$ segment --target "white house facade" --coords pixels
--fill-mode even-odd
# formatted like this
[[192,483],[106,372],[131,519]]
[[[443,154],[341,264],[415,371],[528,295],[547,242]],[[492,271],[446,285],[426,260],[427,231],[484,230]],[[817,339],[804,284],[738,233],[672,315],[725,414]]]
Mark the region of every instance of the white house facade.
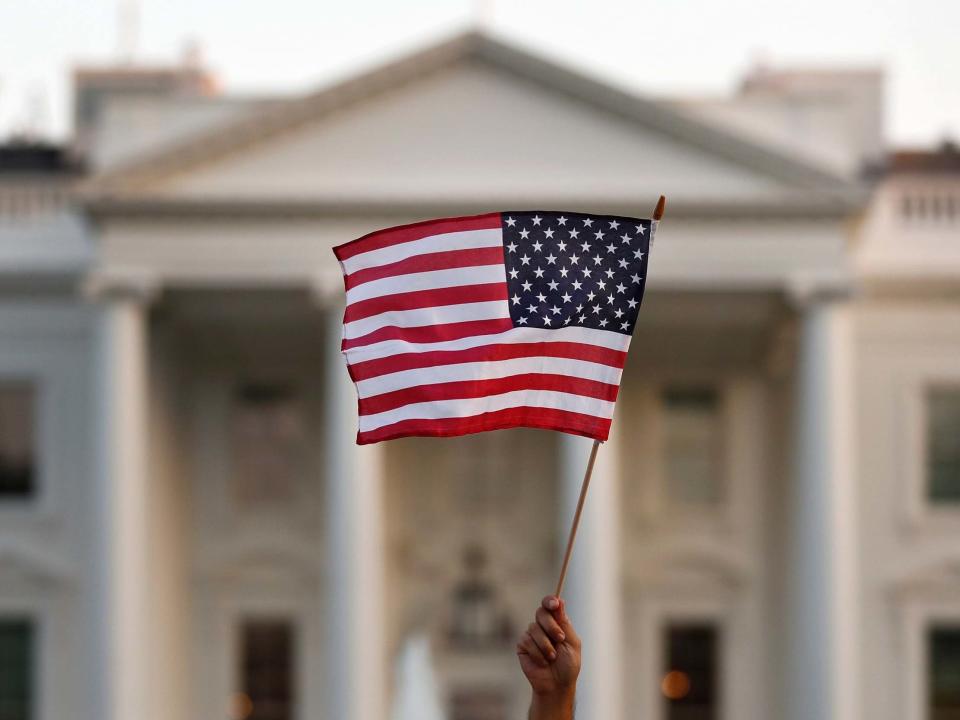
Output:
[[[483,35],[467,34],[307,96],[286,100],[219,97],[198,68],[89,70],[77,74],[77,144],[87,171],[11,149],[0,167],[0,718],[7,720],[378,720],[389,717],[412,672],[431,672],[450,720],[512,720],[524,717],[528,693],[514,657],[514,640],[555,578],[590,442],[528,429],[356,447],[355,395],[339,353],[343,284],[330,247],[378,228],[433,217],[506,209],[563,209],[647,216],[660,193],[669,198],[610,441],[602,447],[565,594],[585,645],[577,717],[600,720],[947,720],[960,712],[960,167],[957,152],[888,154],[882,146],[881,77],[875,72],[757,74],[735,99],[668,101],[633,96]],[[431,650],[428,668],[403,668],[404,649],[420,638]]]

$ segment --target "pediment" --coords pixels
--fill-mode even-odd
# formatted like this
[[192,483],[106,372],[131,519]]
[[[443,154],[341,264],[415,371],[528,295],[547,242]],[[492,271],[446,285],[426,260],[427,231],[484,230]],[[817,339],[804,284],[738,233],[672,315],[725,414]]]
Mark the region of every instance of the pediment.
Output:
[[482,36],[468,35],[348,82],[197,137],[174,149],[94,179],[94,195],[147,197],[199,202],[375,203],[516,205],[537,202],[646,206],[662,192],[678,202],[772,204],[843,194],[851,189],[837,177],[727,135],[653,101],[632,96]]

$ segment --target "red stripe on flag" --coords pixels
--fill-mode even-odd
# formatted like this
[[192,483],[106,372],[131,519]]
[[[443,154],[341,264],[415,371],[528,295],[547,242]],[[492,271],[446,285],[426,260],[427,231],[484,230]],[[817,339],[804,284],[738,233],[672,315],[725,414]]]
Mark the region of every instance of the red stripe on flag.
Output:
[[618,386],[592,380],[570,377],[564,375],[527,373],[495,379],[449,382],[412,387],[358,400],[360,416],[383,412],[413,403],[455,399],[474,398],[524,390],[537,390],[556,391],[600,399],[612,402],[616,401]]
[[484,247],[423,254],[385,265],[360,270],[345,276],[346,289],[349,290],[363,283],[382,278],[421,272],[458,268],[502,264],[504,260],[503,247]]
[[508,409],[462,418],[427,419],[415,419],[405,420],[366,432],[357,433],[357,444],[367,444],[407,436],[422,436],[445,437],[516,427],[529,427],[566,432],[604,441],[608,438],[611,420],[574,412],[532,407],[522,407]]
[[342,350],[346,350],[388,340],[398,339],[413,343],[425,343],[455,340],[478,335],[494,334],[504,332],[512,328],[512,321],[508,318],[470,321],[410,328],[394,327],[384,327],[360,337],[352,339],[344,339],[341,346]]
[[373,232],[332,249],[337,257],[341,261],[369,251],[440,234],[463,231],[489,229],[497,229],[501,227],[501,213],[489,213],[481,215],[448,218],[398,226]]
[[386,295],[353,303],[346,308],[343,320],[346,323],[387,312],[409,310],[439,306],[455,305],[476,302],[508,300],[508,288],[505,282],[433,289]]
[[355,363],[350,366],[351,376],[357,381],[404,370],[461,363],[503,360],[526,357],[546,356],[582,360],[622,368],[626,360],[626,352],[583,343],[563,342],[538,342],[488,345],[463,350],[445,351],[431,351],[420,353],[406,353]]

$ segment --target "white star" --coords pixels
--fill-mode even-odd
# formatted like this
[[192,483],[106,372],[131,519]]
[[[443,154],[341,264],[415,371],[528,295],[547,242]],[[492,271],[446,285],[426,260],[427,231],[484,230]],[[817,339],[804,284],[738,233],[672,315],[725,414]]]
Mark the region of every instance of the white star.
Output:
[[543,319],[545,324],[548,325],[552,324],[551,323],[551,320],[549,316],[545,315]]
[[610,221],[609,225],[611,229],[616,229],[620,226],[619,225],[618,221],[614,220],[615,221]]
[[603,291],[606,287],[606,282],[603,280],[599,280],[597,284],[599,289]]
[[589,292],[587,296],[587,300],[592,302],[594,300],[595,296],[595,295],[592,291],[590,292]]
[[628,321],[623,321],[620,326],[622,330],[626,331],[628,329],[629,323]]
[[583,284],[576,280],[574,281],[573,281],[572,285],[575,290],[580,290]]
[[624,234],[621,236],[622,244],[629,244],[631,240],[627,234]]
[[593,220],[589,218],[588,218],[584,220],[584,225],[587,227],[591,227],[593,222]]
[[637,225],[636,227],[636,231],[641,235],[645,233],[646,229],[646,227],[642,225]]
[[559,314],[560,312],[560,308],[554,306],[552,307],[551,308],[551,312],[555,315]]
[[618,262],[618,263],[621,268],[625,268],[629,265],[625,259],[621,258]]
[[630,299],[628,302],[629,307],[632,309],[636,307],[638,303],[635,299]]
[[513,279],[517,279],[519,273],[516,269],[512,269],[508,272],[510,272],[510,278]]
[[543,244],[538,241],[535,241],[532,246],[535,252],[540,252]]
[[609,253],[614,253],[616,249],[614,244],[610,243],[607,247],[608,254]]
[[593,309],[594,314],[599,314],[600,310],[600,309],[599,305],[595,305],[594,304]]
[[528,306],[528,310],[531,314],[532,313],[536,312],[537,309],[535,305],[532,304]]
[[588,268],[584,268],[582,271],[583,276],[586,278],[592,277],[591,276],[592,271]]
[[571,264],[575,265],[578,264],[580,258],[576,255],[572,255],[570,259]]
[[612,279],[614,275],[614,272],[610,269],[608,267],[608,269],[604,271],[607,276],[607,277]]
[[519,304],[521,299],[518,295],[514,295],[511,299],[514,305],[515,305]]
[[555,264],[557,257],[551,254],[546,257],[548,264]]
[[534,271],[535,274],[537,278],[542,278],[544,274],[544,271],[539,267],[537,267]]
[[541,293],[536,296],[538,300],[538,301],[542,303],[545,302],[546,298],[542,293]]
[[570,323],[571,322],[571,318],[570,317],[566,317],[564,320],[564,325],[566,325]]
[[560,273],[561,277],[566,278],[569,271],[566,267],[560,269]]
[[559,288],[558,287],[558,283],[555,279],[550,281],[552,282],[548,283],[548,287],[553,291],[554,291]]
[[602,231],[598,230],[595,234],[595,238],[600,241],[603,237],[603,235]]
[[614,297],[615,296],[611,295],[607,297],[607,303],[612,305],[614,301]]
[[525,292],[529,292],[531,289],[531,284],[529,281],[525,281],[521,284]]
[[579,231],[576,229],[571,229],[569,232],[571,238],[575,239],[579,236]]
[[515,225],[516,221],[511,217],[506,218],[506,222],[509,227],[513,227]]
[[593,259],[596,265],[601,265],[601,257],[598,255],[593,258]]
[[605,327],[608,323],[609,322],[606,318],[602,318],[599,323],[601,327]]
[[585,317],[582,315],[581,314],[578,318],[578,322],[582,325],[585,321]]
[[532,218],[532,221],[535,226],[539,226],[541,222],[542,218],[541,218],[537,215]]
[[631,277],[633,284],[639,284],[640,280],[640,278],[638,274],[633,274]]
[[546,238],[551,239],[552,239],[554,233],[554,229],[547,229],[544,234]]
[[562,299],[565,303],[569,303],[572,299],[572,298],[566,291],[562,297]]
[[643,255],[645,254],[638,250],[634,252],[634,255],[636,259],[642,259]]
[[567,220],[564,216],[560,216],[557,221],[558,221],[558,225],[565,226]]
[[510,242],[507,246],[508,251],[512,253],[516,250],[517,246],[514,242]]
[[567,246],[565,242],[561,240],[558,244],[558,249],[562,252],[565,250],[566,246]]
[[617,308],[614,313],[617,318],[619,318],[623,316],[624,312],[619,308]]
[[581,244],[582,251],[586,253],[590,250],[591,246],[589,243],[585,242]]
[[527,317],[520,317],[518,320],[518,324],[527,324]]
[[523,229],[520,231],[520,235],[522,239],[526,239],[529,235],[529,230]]
[[525,265],[529,265],[530,259],[526,254],[520,258],[522,264]]
[[581,304],[575,308],[575,310],[577,313],[581,313],[583,309],[583,305]]
[[618,293],[622,293],[626,290],[625,286],[621,283],[616,284],[616,289]]

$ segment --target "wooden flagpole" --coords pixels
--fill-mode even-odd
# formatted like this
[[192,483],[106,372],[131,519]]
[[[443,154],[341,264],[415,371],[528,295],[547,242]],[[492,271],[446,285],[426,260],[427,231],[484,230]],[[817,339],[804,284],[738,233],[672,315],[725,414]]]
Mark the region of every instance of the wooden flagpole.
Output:
[[[588,489],[601,441],[594,440],[581,487],[577,504],[567,542],[560,573],[556,588],[555,595],[559,597],[562,591],[570,560]],[[661,195],[652,216],[653,220],[659,222],[663,217],[666,201],[665,196]]]

